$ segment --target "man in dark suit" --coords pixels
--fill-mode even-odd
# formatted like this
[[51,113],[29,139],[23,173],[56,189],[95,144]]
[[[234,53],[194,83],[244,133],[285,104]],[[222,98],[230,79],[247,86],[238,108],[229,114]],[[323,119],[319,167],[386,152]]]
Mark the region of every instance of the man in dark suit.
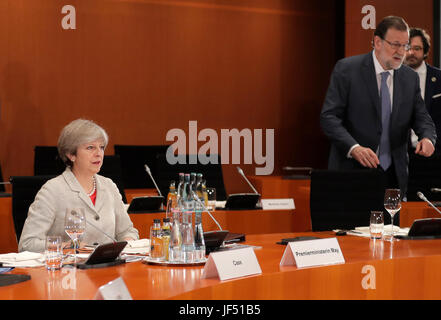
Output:
[[[441,70],[430,65],[425,62],[428,56],[430,48],[430,37],[424,29],[418,28],[411,28],[409,33],[410,43],[410,49],[407,51],[404,63],[410,67],[418,73],[420,80],[420,87],[422,96],[425,102],[426,107],[434,122],[437,132],[437,140],[435,146],[435,154],[441,154]],[[418,140],[418,138],[412,130],[412,147],[415,148]]]
[[332,74],[320,117],[321,127],[331,141],[331,147],[328,165],[329,169],[346,170],[365,168],[376,168],[384,173],[386,188],[399,187],[405,197],[408,178],[408,148],[409,132],[412,127],[420,139],[416,147],[416,153],[427,157],[433,155],[436,138],[435,126],[425,107],[420,91],[418,75],[410,68],[402,65],[405,53],[409,48],[409,29],[407,24],[401,17],[389,16],[380,21],[374,33],[373,44],[374,50],[366,54],[345,58],[337,62]]

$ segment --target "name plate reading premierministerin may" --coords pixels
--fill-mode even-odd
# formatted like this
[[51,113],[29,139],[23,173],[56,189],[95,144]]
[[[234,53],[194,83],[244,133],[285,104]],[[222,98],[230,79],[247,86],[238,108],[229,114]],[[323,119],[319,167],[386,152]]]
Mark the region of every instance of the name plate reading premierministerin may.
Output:
[[241,249],[236,249],[228,251],[212,252],[210,254],[203,270],[202,278],[210,278],[219,277],[220,281],[241,277],[258,274],[262,273],[259,263],[255,254],[253,248],[245,248]]
[[284,266],[295,265],[299,268],[345,263],[345,261],[338,242],[336,238],[329,238],[323,239],[301,241],[289,242],[285,250],[280,263],[280,266]]

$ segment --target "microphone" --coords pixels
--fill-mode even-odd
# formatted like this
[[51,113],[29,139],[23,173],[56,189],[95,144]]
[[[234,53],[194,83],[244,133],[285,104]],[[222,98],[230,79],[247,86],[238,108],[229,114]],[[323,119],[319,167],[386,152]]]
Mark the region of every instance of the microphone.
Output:
[[242,169],[238,166],[237,165],[237,170],[242,177],[246,180],[249,185],[253,190],[255,194],[259,194],[252,184],[250,182],[246,177],[245,174],[244,174]]
[[148,173],[154,184],[158,192],[161,197],[164,196],[161,193],[161,192],[156,183],[151,173],[150,169],[146,163],[145,165],[145,169],[147,173]]
[[213,217],[211,213],[206,207],[204,203],[202,202],[194,191],[192,191],[192,195],[193,197],[202,207],[209,215],[218,227],[220,231],[224,231],[223,230],[217,220]]
[[426,198],[422,192],[418,191],[417,194],[418,197],[422,200],[426,202],[432,207],[439,213],[441,214],[441,211],[436,207]]
[[117,242],[116,239],[115,239],[99,228],[91,223],[86,219],[85,218],[86,223],[90,226],[91,226],[107,237],[112,240],[112,242],[116,243]]
[[245,179],[254,192],[255,193],[246,193],[230,194],[227,199],[225,206],[225,208],[232,210],[238,209],[242,210],[243,209],[255,209],[260,197],[260,195],[254,187],[246,177],[241,168],[237,166],[237,170],[240,175]]
[[441,192],[441,188],[431,188],[430,191],[436,193]]

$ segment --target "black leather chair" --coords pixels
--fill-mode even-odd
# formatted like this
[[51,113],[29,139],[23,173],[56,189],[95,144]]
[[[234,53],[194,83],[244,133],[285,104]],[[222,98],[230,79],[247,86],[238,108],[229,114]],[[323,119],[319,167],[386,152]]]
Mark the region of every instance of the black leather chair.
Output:
[[384,209],[384,181],[382,175],[376,170],[335,171],[331,170],[313,170],[311,174],[310,204],[310,208],[312,227],[312,231],[321,231],[337,229],[352,229],[358,226],[369,226],[370,215],[370,211],[375,210],[384,212],[385,224],[390,224],[390,216]]
[[65,166],[58,154],[58,150],[56,146],[34,146],[34,176],[43,175],[59,175],[65,170]]
[[[422,192],[430,201],[441,201],[441,192],[434,192],[438,189],[441,191],[441,155],[433,155],[432,157],[428,158],[419,155],[411,154],[409,156],[409,177],[407,195],[407,201],[422,201],[417,195],[418,191]],[[432,191],[433,187],[437,189]]]
[[103,176],[111,179],[117,186],[119,190],[122,197],[123,202],[127,204],[127,201],[122,180],[121,161],[119,156],[115,155],[106,155],[104,157],[103,164],[99,173],[99,174]]
[[[34,149],[34,175],[59,175],[65,170],[65,166],[58,154],[57,146],[36,146]],[[118,155],[106,155],[103,160],[103,164],[99,173],[99,174],[108,178],[112,179],[117,186],[121,194],[124,203],[127,203],[127,201],[122,180],[121,161]]]
[[216,199],[219,201],[223,201],[227,199],[223,178],[222,167],[220,156],[216,154],[217,160],[217,164],[202,164],[198,162],[197,164],[189,164],[189,159],[190,155],[186,155],[186,164],[169,164],[165,154],[158,154],[157,159],[158,178],[154,177],[163,196],[166,197],[168,193],[171,180],[174,180],[177,184],[179,180],[179,173],[202,173],[208,187],[212,187],[216,188]]
[[34,200],[36,195],[40,189],[43,185],[45,183],[55,175],[45,175],[43,176],[12,176],[10,180],[12,184],[12,212],[15,230],[18,244],[22,231],[28,213],[29,207]]
[[120,156],[121,162],[122,182],[125,188],[139,189],[146,188],[155,188],[154,183],[153,183],[145,170],[145,164],[148,165],[155,180],[158,175],[157,162],[157,154],[164,154],[169,146],[167,145],[114,145],[115,155]]

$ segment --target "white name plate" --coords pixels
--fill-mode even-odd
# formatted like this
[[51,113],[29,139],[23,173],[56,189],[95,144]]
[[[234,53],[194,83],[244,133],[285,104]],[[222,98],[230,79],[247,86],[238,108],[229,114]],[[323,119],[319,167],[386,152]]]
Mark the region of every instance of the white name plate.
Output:
[[120,277],[106,284],[101,286],[95,296],[95,300],[132,300],[130,293],[123,280],[121,277]]
[[299,268],[326,265],[345,263],[345,261],[338,242],[336,238],[329,238],[323,239],[289,242],[285,250],[280,263],[280,266],[295,265]]
[[288,199],[261,199],[262,207],[263,210],[291,210],[295,209],[294,199],[290,198]]
[[241,277],[258,274],[262,273],[259,263],[255,254],[253,248],[245,248],[241,249],[237,249],[229,251],[213,252],[210,254],[203,270],[202,278],[210,278],[219,277],[220,281]]

